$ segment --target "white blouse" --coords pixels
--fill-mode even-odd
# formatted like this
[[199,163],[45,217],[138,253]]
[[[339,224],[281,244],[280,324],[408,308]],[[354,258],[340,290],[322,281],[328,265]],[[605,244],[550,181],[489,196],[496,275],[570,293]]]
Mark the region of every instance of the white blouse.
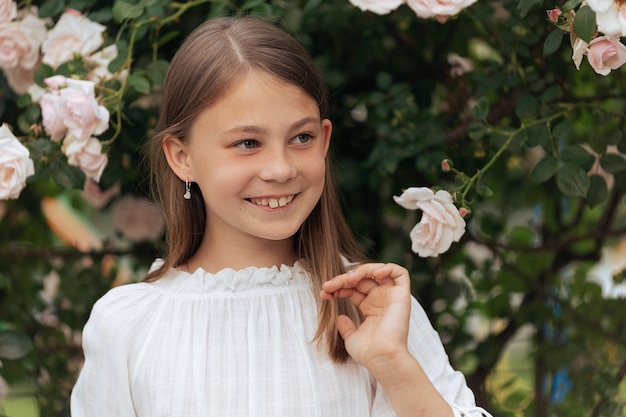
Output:
[[[71,413],[73,417],[112,417],[116,416],[159,417],[330,417],[396,416],[387,396],[365,368],[353,362],[339,365],[333,363],[312,341],[317,328],[317,305],[309,284],[308,274],[300,264],[269,268],[251,267],[237,271],[228,268],[212,275],[200,269],[192,274],[171,269],[163,278],[151,283],[135,283],[113,288],[95,304],[83,333],[85,362],[71,396]],[[475,405],[473,393],[468,389],[463,375],[452,369],[439,337],[418,302],[413,298],[410,327],[409,348],[433,383],[454,410],[456,416],[481,416],[483,410]]]

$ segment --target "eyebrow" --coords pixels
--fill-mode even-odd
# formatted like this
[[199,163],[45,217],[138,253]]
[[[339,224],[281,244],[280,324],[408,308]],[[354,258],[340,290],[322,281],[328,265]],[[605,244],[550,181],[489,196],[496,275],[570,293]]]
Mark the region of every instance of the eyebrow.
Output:
[[[242,133],[262,135],[268,133],[268,129],[262,127],[257,125],[237,125],[231,128],[230,128],[225,131],[226,134],[237,133]],[[313,117],[306,117],[302,119],[295,122],[289,126],[289,130],[295,130],[300,128],[310,123],[320,123],[320,119]]]

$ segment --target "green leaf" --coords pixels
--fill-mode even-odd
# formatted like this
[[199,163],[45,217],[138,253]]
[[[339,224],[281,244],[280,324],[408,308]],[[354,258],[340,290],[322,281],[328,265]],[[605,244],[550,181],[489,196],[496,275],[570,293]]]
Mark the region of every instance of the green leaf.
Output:
[[145,7],[141,5],[135,5],[127,3],[123,1],[117,1],[114,5],[112,10],[114,19],[118,22],[121,22],[127,19],[134,19],[142,15]]
[[538,107],[538,100],[533,96],[526,93],[522,93],[519,97],[517,101],[516,108],[516,115],[521,119],[527,119],[532,118],[536,115]]
[[134,88],[138,92],[144,94],[148,94],[150,91],[150,84],[149,80],[142,75],[138,73],[133,73],[128,79],[128,84]]
[[592,207],[597,205],[603,202],[607,198],[608,194],[608,189],[606,181],[603,176],[597,175],[590,175],[590,185],[587,193],[586,200],[589,206]]
[[602,155],[600,159],[600,166],[606,171],[610,173],[615,173],[626,170],[626,160],[620,155],[611,153],[607,153],[609,154]]
[[543,0],[520,0],[518,4],[518,9],[522,17],[525,17],[532,8],[543,5]]
[[557,185],[560,191],[566,196],[581,197],[585,197],[589,188],[590,180],[586,172],[576,165],[571,165],[564,165],[558,170],[556,175],[557,179]]
[[479,185],[476,187],[476,191],[480,196],[485,197],[489,197],[493,196],[494,193],[493,192],[490,188],[484,185]]
[[548,155],[537,163],[531,175],[531,180],[536,184],[542,183],[546,181],[554,175],[557,170],[558,166],[558,161],[554,156]]
[[592,163],[595,157],[582,147],[577,145],[572,146],[568,146],[563,149],[559,152],[559,159],[568,164],[579,165],[584,165]]
[[536,124],[538,125],[533,125],[523,131],[526,138],[526,145],[530,147],[541,146],[549,152],[551,152],[551,146],[549,132],[545,124]]
[[161,85],[163,84],[166,73],[169,66],[169,62],[164,60],[158,60],[149,64],[146,69],[146,73],[149,79],[153,84],[157,85]]
[[79,189],[83,187],[85,179],[85,176],[80,169],[74,166],[70,166],[64,158],[57,157],[52,160],[50,164],[50,172],[55,181],[62,187],[70,189]]
[[562,10],[565,11],[570,11],[578,8],[582,2],[584,0],[568,0],[563,6]]
[[476,105],[471,108],[471,113],[473,117],[477,120],[482,120],[486,118],[488,114],[489,110],[489,105],[486,99],[483,98],[478,101]]
[[544,42],[543,49],[543,56],[547,57],[551,55],[557,51],[560,46],[562,42],[563,37],[566,32],[558,28],[550,33],[546,38]]
[[26,333],[15,330],[0,330],[0,358],[6,358],[4,359],[14,360],[22,358],[32,350],[33,346],[32,342]]
[[468,128],[467,132],[469,137],[474,140],[477,140],[483,137],[487,131],[487,127],[484,124],[480,123],[472,123]]
[[125,62],[127,58],[128,50],[128,45],[127,41],[122,39],[117,44],[118,53],[117,57],[110,62],[108,66],[108,70],[113,74],[119,71],[122,66]]
[[596,17],[595,12],[587,5],[583,5],[576,13],[574,23],[573,27],[574,27],[575,32],[579,35],[581,39],[587,43],[591,41],[596,32]]

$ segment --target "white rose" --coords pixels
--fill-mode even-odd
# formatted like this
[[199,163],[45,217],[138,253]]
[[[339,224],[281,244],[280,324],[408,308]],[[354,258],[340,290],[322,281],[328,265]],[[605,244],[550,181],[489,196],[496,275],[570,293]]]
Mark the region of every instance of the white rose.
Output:
[[103,43],[103,33],[106,29],[106,27],[90,20],[85,16],[74,10],[69,9],[60,18],[53,29],[47,33],[48,35],[42,46],[43,57],[42,61],[47,64],[56,69],[60,65],[73,59],[74,53],[85,57],[97,50]]
[[12,0],[0,0],[0,22],[7,22],[13,20],[17,18],[17,4]]
[[425,18],[436,18],[443,22],[448,17],[457,15],[462,10],[476,2],[476,0],[407,0],[408,6],[415,12],[418,17]]
[[61,117],[65,125],[73,134],[82,139],[86,139],[92,136],[101,134],[108,129],[110,114],[104,106],[99,105],[97,100],[93,95],[94,82],[67,79],[67,83],[68,87],[60,90],[60,101],[59,105]]
[[370,11],[380,15],[388,14],[391,11],[396,9],[405,2],[404,0],[350,0],[350,3],[357,7],[363,11]]
[[34,75],[36,71],[36,68],[30,69],[26,69],[19,67],[13,68],[8,68],[3,71],[9,85],[14,92],[20,95],[28,92],[31,87],[35,85]]
[[596,21],[598,28],[598,30],[606,35],[613,35],[626,36],[626,5],[623,1],[603,0],[588,0],[588,4],[592,10],[596,13]]
[[28,13],[21,21],[9,22],[0,24],[0,67],[5,68],[22,68],[27,70],[31,70],[36,67],[39,61],[39,49],[46,36],[46,29],[44,21]]
[[27,178],[34,175],[34,165],[28,149],[15,137],[6,124],[3,124],[0,128],[0,200],[16,199],[25,186]]
[[420,221],[410,232],[412,243],[412,250],[421,257],[435,257],[448,250],[453,242],[458,242],[464,233],[466,224],[455,205],[449,192],[441,190],[434,193],[431,189],[423,187],[411,187],[400,196],[394,196],[394,200],[403,207],[410,210],[422,209],[422,216]]
[[93,54],[88,57],[85,57],[84,61],[90,70],[86,77],[89,81],[97,82],[114,78],[108,68],[109,64],[118,56],[118,50],[116,45],[112,44]]

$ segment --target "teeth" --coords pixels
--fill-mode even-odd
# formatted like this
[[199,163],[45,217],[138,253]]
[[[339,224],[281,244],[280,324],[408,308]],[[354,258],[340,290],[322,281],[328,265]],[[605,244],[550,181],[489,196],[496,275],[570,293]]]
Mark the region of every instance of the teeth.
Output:
[[293,200],[294,196],[290,195],[288,196],[283,196],[278,199],[274,198],[263,198],[259,200],[255,199],[251,199],[252,202],[258,205],[264,206],[268,206],[272,208],[284,207]]

